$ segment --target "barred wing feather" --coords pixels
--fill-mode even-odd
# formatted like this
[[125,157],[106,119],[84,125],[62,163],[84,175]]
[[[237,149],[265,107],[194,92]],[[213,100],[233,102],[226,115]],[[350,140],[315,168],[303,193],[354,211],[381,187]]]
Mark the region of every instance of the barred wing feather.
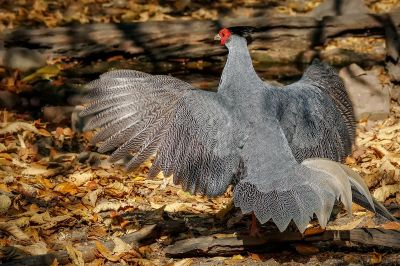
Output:
[[89,91],[87,96],[89,103],[80,115],[85,116],[92,116],[85,129],[101,128],[98,134],[93,137],[93,142],[101,142],[99,152],[112,151],[111,160],[115,161],[132,156],[126,166],[127,170],[133,170],[152,155],[157,154],[149,175],[154,176],[161,171],[166,175],[173,174],[175,183],[182,184],[184,189],[193,193],[199,193],[211,196],[222,194],[230,183],[237,171],[240,159],[239,150],[244,134],[239,131],[238,118],[233,109],[224,102],[217,93],[196,90],[187,83],[169,76],[151,75],[137,71],[129,70],[119,70],[106,73],[87,85]]
[[[282,111],[278,113],[277,117],[285,133],[287,139],[297,161],[300,162],[307,158],[317,157],[328,158],[335,161],[343,161],[347,155],[351,153],[351,149],[355,136],[355,124],[352,106],[343,83],[333,68],[324,63],[314,60],[313,64],[306,70],[301,80],[286,86],[279,90],[272,90],[273,102],[277,103],[277,108]],[[268,95],[269,100],[272,97]]]

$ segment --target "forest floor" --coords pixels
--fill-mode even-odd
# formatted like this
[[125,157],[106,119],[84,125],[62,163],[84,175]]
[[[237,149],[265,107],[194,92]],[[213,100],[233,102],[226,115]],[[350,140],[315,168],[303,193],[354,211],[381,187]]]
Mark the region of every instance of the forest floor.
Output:
[[[397,249],[338,243],[334,241],[275,243],[265,245],[265,249],[248,250],[222,256],[213,255],[171,257],[166,252],[166,247],[182,240],[211,235],[217,239],[247,234],[251,217],[242,215],[231,206],[232,189],[218,198],[208,198],[183,192],[180,187],[173,184],[171,177],[166,178],[160,174],[154,179],[145,178],[152,161],[145,162],[136,172],[126,173],[121,165],[108,163],[108,155],[96,153],[96,147],[89,143],[94,132],[82,133],[74,130],[69,116],[63,116],[61,108],[38,105],[36,109],[0,110],[0,260],[5,261],[54,252],[67,258],[75,265],[83,265],[83,260],[91,261],[90,265],[136,264],[141,265],[298,265],[386,264],[400,263],[400,256]],[[167,1],[163,5],[154,0],[149,4],[144,1],[83,1],[34,1],[33,7],[28,1],[5,1],[0,10],[0,31],[23,26],[36,27],[41,26],[52,27],[77,23],[191,19],[212,19],[222,15],[234,17],[244,13],[248,16],[253,16],[255,11],[266,10],[271,13],[294,14],[307,13],[321,1],[269,1],[268,8],[263,1],[207,1],[206,6],[199,1]],[[352,155],[347,158],[346,163],[363,177],[373,196],[387,207],[395,217],[400,218],[400,103],[392,99],[390,106],[390,115],[385,119],[376,121],[364,120],[358,122],[356,144]],[[75,68],[76,63],[64,58],[49,58],[43,70],[30,75],[0,67],[1,90],[24,96],[33,102],[32,85],[45,80],[45,91],[66,83],[65,77],[60,76],[60,69],[66,70]],[[340,206],[336,207],[326,230],[352,230],[358,228],[376,228],[388,230],[400,230],[400,223],[388,222],[354,204],[352,218]],[[397,1],[366,1],[368,8],[376,12],[386,12],[396,5]],[[323,233],[314,220],[310,225],[306,234]],[[274,225],[269,223],[261,228],[263,233],[276,232]],[[120,239],[127,235],[134,236],[130,246]],[[387,82],[387,74],[383,73],[379,80]],[[61,94],[56,102],[67,102]],[[121,59],[110,55],[109,62]],[[94,60],[85,67],[99,64]],[[64,264],[53,260],[52,265]]]

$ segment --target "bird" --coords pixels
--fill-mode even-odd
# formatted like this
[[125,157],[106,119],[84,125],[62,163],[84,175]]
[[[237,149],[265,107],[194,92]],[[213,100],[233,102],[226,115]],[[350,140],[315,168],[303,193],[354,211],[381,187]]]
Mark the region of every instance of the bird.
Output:
[[[113,162],[126,159],[126,171],[134,170],[151,156],[156,155],[148,174],[151,179],[161,172],[166,176],[173,176],[174,183],[182,185],[182,189],[191,193],[214,197],[223,194],[230,185],[234,186],[233,197],[234,205],[244,213],[252,213],[261,224],[272,220],[282,233],[292,220],[300,232],[304,231],[315,213],[322,228],[326,226],[335,201],[340,200],[351,214],[352,190],[375,211],[374,201],[362,178],[355,172],[340,162],[351,149],[354,127],[351,105],[343,92],[341,81],[328,65],[318,62],[313,63],[298,82],[279,88],[266,84],[256,73],[246,44],[253,30],[249,27],[231,27],[222,29],[215,38],[228,48],[228,57],[216,92],[200,90],[183,81],[168,75],[153,75],[135,70],[111,70],[86,85],[87,93],[85,108],[79,115],[83,117],[91,116],[83,130],[101,129],[92,139],[92,143],[100,143],[98,151],[102,153],[112,151],[109,159]],[[336,90],[335,82],[339,82],[339,90]]]

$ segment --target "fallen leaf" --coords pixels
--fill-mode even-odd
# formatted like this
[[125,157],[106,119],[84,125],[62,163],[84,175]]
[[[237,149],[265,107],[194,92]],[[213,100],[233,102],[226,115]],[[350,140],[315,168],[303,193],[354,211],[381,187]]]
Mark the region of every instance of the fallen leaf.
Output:
[[109,249],[108,251],[108,248],[104,246],[101,242],[97,241],[95,243],[97,249],[103,257],[104,257],[108,260],[112,262],[116,262],[119,261],[121,256],[119,255],[113,255]]
[[93,209],[93,212],[97,213],[105,211],[115,210],[116,211],[120,209],[122,205],[120,202],[112,201],[114,202],[104,201],[100,203]]
[[0,123],[0,135],[4,134],[8,134],[17,132],[22,130],[25,131],[29,131],[34,133],[39,134],[39,132],[37,128],[33,125],[29,123],[25,122],[21,122],[17,121],[19,122],[4,123]]
[[7,212],[10,207],[12,203],[11,198],[6,195],[2,194],[1,196],[0,194],[0,215],[2,215]]
[[369,261],[371,265],[374,265],[382,263],[382,256],[381,254],[376,252],[372,252],[370,255],[370,261]]
[[378,188],[374,191],[373,195],[375,199],[381,202],[383,202],[389,197],[400,191],[400,184],[395,184],[393,185],[388,185]]
[[33,167],[29,167],[23,170],[22,173],[23,175],[30,176],[35,176],[39,175],[43,177],[49,177],[57,174],[59,170],[60,169],[53,168],[55,169],[48,169],[44,167],[40,167],[37,166]]
[[297,252],[302,255],[314,255],[318,253],[319,253],[319,249],[317,247],[313,246],[310,244],[305,244],[297,243],[299,244],[295,244],[294,246]]
[[7,149],[7,147],[2,143],[0,143],[0,152],[6,151]]
[[308,236],[320,234],[326,231],[325,230],[325,229],[318,226],[319,227],[313,227],[307,228],[303,234],[304,236]]
[[22,230],[13,223],[0,222],[0,230],[7,232],[12,235],[16,238],[20,240],[30,240],[29,236],[25,234]]
[[232,260],[242,260],[245,258],[241,255],[234,255],[233,257],[232,255]]
[[64,182],[59,184],[54,187],[54,191],[59,192],[63,194],[67,194],[74,195],[78,193],[78,189],[76,185],[70,182]]
[[8,160],[9,159],[0,158],[0,165],[5,166],[11,166],[12,165],[12,161]]
[[112,236],[112,241],[114,242],[115,246],[113,250],[113,253],[118,256],[124,253],[125,253],[129,252],[132,248],[132,246],[128,244],[119,238],[114,236],[113,238]]
[[400,222],[396,222],[393,221],[389,222],[388,222],[382,225],[382,228],[389,230],[400,230]]
[[51,133],[46,130],[42,128],[41,128],[38,130],[40,135],[47,137],[51,137]]
[[43,213],[36,213],[31,216],[30,221],[36,224],[40,224],[38,225],[44,224],[48,224],[52,219],[48,211],[47,211]]
[[0,153],[0,158],[5,158],[3,159],[11,160],[11,162],[13,158],[10,154],[6,153]]
[[193,264],[193,259],[189,258],[185,258],[187,259],[183,259],[179,261],[175,262],[169,265],[172,266],[189,266]]
[[16,245],[14,246],[30,254],[31,255],[40,255],[47,254],[48,252],[47,244],[42,241],[39,241],[35,243],[34,244],[25,246],[20,245]]
[[255,253],[251,253],[249,254],[251,259],[258,262],[261,262],[262,260],[260,256],[261,255],[259,255]]
[[94,174],[90,171],[85,172],[81,172],[77,171],[78,172],[75,172],[68,177],[70,182],[71,182],[77,186],[81,186],[92,179],[94,176]]
[[106,229],[102,226],[94,226],[90,227],[88,232],[87,235],[89,237],[97,237],[95,238],[103,237],[107,235],[107,233]]
[[68,127],[63,129],[63,133],[64,135],[69,137],[73,135],[73,133],[71,129],[71,128]]
[[70,244],[69,244],[65,247],[70,259],[72,260],[73,265],[78,266],[84,266],[84,261],[82,252],[75,248]]
[[57,259],[56,257],[50,265],[51,266],[59,266],[59,264]]
[[82,201],[83,203],[91,206],[94,207],[96,206],[96,204],[98,197],[103,191],[102,187],[101,189],[100,187],[99,189],[88,192],[82,199]]
[[56,76],[58,76],[61,71],[61,66],[59,65],[48,65],[50,66],[45,66],[37,70],[33,73],[23,78],[22,81],[26,83],[30,83],[41,79],[46,79],[48,80]]
[[129,194],[131,191],[131,189],[127,187],[120,182],[116,181],[106,186],[105,191],[107,194],[115,198],[116,197],[121,197],[126,194]]
[[104,266],[105,264],[105,259],[101,258],[98,258],[90,262],[91,263],[86,265],[90,266]]
[[360,257],[359,256],[355,256],[351,254],[348,254],[344,256],[343,259],[347,264],[363,265],[362,264],[361,262],[362,262]]
[[51,189],[54,188],[55,184],[51,182],[48,178],[45,178],[41,176],[36,176],[32,181],[41,186],[41,188]]

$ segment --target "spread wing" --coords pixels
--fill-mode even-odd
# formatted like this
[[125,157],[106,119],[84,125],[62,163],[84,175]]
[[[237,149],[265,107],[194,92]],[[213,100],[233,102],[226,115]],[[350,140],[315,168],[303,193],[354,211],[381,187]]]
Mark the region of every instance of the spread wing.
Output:
[[279,121],[295,157],[299,163],[307,158],[316,157],[328,158],[335,161],[342,161],[347,155],[351,153],[352,144],[355,136],[355,124],[352,106],[342,81],[333,68],[325,64],[318,61],[314,61],[304,74],[301,80],[297,82],[284,87],[276,93],[279,95],[276,97],[277,107],[277,117]]
[[155,153],[156,156],[149,174],[155,177],[161,170],[167,176],[173,174],[175,184],[182,184],[184,190],[211,196],[219,195],[224,192],[238,170],[240,160],[239,149],[244,136],[244,132],[239,132],[239,119],[231,107],[226,104],[217,93],[208,92],[194,89],[187,83],[172,77],[151,75],[132,70],[119,70],[106,73],[87,85],[89,103],[80,115],[92,117],[85,127],[86,130],[100,128],[99,133],[93,137],[93,143],[101,142],[99,152],[113,151],[110,158],[112,162],[132,156],[126,166],[127,170],[133,170]]

